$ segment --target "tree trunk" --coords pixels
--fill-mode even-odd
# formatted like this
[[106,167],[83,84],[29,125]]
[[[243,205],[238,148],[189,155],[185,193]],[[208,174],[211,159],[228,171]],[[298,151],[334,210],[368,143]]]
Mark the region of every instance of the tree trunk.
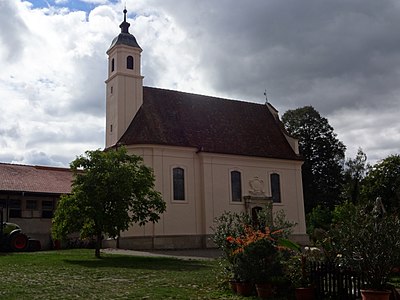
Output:
[[96,246],[95,251],[95,256],[96,258],[100,258],[100,251],[102,244],[102,234],[101,232],[97,234]]

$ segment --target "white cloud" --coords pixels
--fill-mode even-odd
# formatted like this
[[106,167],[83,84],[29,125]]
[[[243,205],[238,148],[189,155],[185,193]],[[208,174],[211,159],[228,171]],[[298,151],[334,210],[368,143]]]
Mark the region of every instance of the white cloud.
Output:
[[107,0],[79,0],[79,1],[92,4],[106,4],[110,2]]
[[[400,26],[400,7],[395,0],[379,2],[372,0],[343,0],[331,1],[307,0],[269,1],[255,0],[250,2],[201,0],[127,0],[129,28],[142,47],[142,71],[146,85],[259,102],[264,102],[263,92],[267,87],[269,99],[281,112],[306,105],[312,105],[329,119],[339,137],[348,146],[350,156],[354,156],[358,147],[362,147],[371,160],[377,160],[392,152],[399,152],[399,124],[397,114],[400,108],[400,64],[400,43],[396,29]],[[93,9],[86,11],[72,10],[72,1],[56,0],[57,7],[36,8],[25,0],[0,0],[0,94],[0,161],[31,162],[45,162],[56,165],[67,165],[73,158],[86,150],[104,147],[105,84],[107,63],[106,52],[114,36],[118,34],[125,1],[85,0]]]
[[32,9],[30,5],[20,3],[16,9],[26,28],[24,39],[20,41],[21,53],[18,59],[3,61],[4,66],[0,71],[0,105],[7,108],[2,115],[0,131],[11,133],[2,137],[3,145],[1,153],[4,156],[11,151],[22,162],[37,161],[31,153],[43,153],[49,156],[59,153],[69,154],[58,157],[64,160],[56,162],[48,159],[48,162],[65,165],[77,155],[88,149],[103,148],[104,104],[104,84],[106,64],[105,51],[114,32],[110,29],[115,25],[107,14],[98,13],[103,9],[97,8],[87,17],[85,12],[70,12],[64,8],[60,9],[52,8]]

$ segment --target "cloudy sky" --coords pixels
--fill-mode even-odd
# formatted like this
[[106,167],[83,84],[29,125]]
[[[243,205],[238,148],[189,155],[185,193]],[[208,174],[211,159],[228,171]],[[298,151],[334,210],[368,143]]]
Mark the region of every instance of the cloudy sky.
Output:
[[118,35],[125,1],[132,32],[142,47],[142,70],[145,85],[261,103],[265,103],[264,90],[268,90],[268,100],[283,114],[286,110],[311,105],[327,118],[340,139],[347,147],[347,157],[353,157],[360,146],[373,163],[391,154],[400,154],[400,1],[396,0],[203,0],[80,0],[0,0],[0,162],[64,166],[85,150],[104,148],[105,103],[105,84],[107,65],[106,52],[114,36]]

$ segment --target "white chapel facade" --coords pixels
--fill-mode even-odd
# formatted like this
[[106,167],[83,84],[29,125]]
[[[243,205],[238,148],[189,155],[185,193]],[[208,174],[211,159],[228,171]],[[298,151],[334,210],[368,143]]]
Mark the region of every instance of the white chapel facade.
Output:
[[307,241],[306,233],[301,172],[302,160],[299,155],[297,141],[286,134],[279,120],[278,113],[270,104],[258,104],[143,86],[143,77],[141,73],[141,49],[134,36],[129,33],[129,24],[126,20],[126,10],[124,10],[124,21],[120,24],[121,32],[113,41],[108,51],[108,76],[106,83],[106,148],[113,148],[123,144],[129,152],[141,156],[145,164],[154,169],[156,189],[161,193],[168,207],[158,223],[132,227],[121,234],[118,245],[122,248],[140,249],[159,248],[202,248],[212,246],[209,240],[214,219],[226,211],[252,211],[271,201],[275,210],[284,209],[288,220],[297,223],[293,236],[296,241]]

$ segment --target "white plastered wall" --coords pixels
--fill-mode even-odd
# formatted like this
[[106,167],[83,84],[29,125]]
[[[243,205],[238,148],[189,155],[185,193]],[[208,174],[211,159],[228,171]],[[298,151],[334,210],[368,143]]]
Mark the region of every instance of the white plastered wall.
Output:
[[[184,235],[197,235],[212,234],[211,228],[214,218],[219,216],[225,211],[234,211],[239,212],[245,210],[245,203],[231,202],[230,189],[230,171],[237,170],[242,173],[242,196],[248,195],[250,189],[249,182],[255,178],[259,179],[263,184],[262,188],[266,196],[271,196],[269,174],[274,173],[280,174],[281,194],[281,203],[274,204],[273,210],[284,209],[288,220],[297,223],[294,234],[304,235],[306,230],[305,223],[302,185],[301,178],[301,161],[283,160],[218,154],[199,152],[194,148],[142,145],[128,146],[128,151],[144,158],[145,164],[153,168],[156,179],[156,189],[162,193],[164,200],[167,204],[167,209],[157,224],[149,224],[142,227],[134,226],[122,234],[121,237],[138,236]],[[172,170],[175,166],[185,169],[185,181],[186,197],[185,201],[172,201]]]

